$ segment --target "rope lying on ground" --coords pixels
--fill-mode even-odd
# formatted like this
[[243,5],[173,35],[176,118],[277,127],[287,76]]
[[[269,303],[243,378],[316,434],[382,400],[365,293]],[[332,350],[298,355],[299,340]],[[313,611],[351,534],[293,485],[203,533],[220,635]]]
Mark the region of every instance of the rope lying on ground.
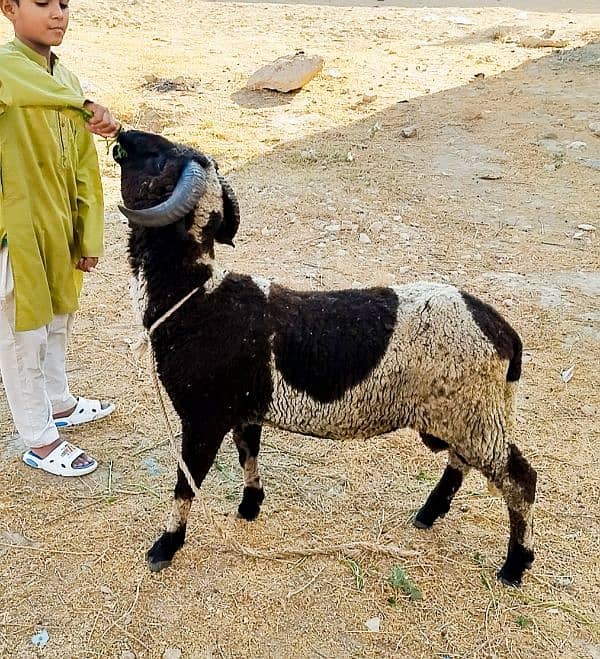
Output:
[[393,545],[381,544],[363,541],[357,541],[353,542],[312,547],[291,547],[268,550],[257,549],[245,546],[235,540],[224,537],[223,544],[205,547],[210,550],[225,553],[237,553],[253,558],[269,560],[275,560],[306,556],[329,555],[343,553],[356,553],[363,551],[375,554],[382,554],[404,558],[419,556],[420,552],[413,550],[405,550]]

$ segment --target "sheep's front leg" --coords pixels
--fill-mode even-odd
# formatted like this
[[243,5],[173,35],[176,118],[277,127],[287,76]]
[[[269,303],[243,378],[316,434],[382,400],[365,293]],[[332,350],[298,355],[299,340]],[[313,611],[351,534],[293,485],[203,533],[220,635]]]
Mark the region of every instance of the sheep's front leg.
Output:
[[468,473],[469,467],[456,452],[450,449],[448,455],[448,462],[444,472],[440,480],[430,494],[425,503],[416,515],[413,523],[418,528],[422,528],[426,529],[430,528],[437,519],[444,516],[449,511],[451,503],[456,493],[462,484],[464,476]]
[[240,464],[244,471],[244,488],[242,500],[238,508],[238,516],[249,521],[254,520],[259,514],[261,505],[264,499],[264,491],[261,483],[258,462],[258,457],[262,427],[258,425],[250,424],[233,428],[233,438],[238,449]]
[[[147,559],[151,570],[157,572],[169,566],[175,553],[179,550],[184,543],[188,516],[194,496],[193,492],[182,470],[178,467],[177,474],[177,482],[175,487],[171,510],[167,522],[165,530],[147,553]],[[199,488],[213,463],[226,431],[219,431],[203,428],[202,435],[183,429],[182,456],[188,469],[194,480],[196,487]]]

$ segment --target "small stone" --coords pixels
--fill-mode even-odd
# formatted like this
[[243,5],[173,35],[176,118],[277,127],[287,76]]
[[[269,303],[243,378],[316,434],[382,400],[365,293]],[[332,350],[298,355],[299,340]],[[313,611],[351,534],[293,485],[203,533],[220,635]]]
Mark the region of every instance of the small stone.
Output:
[[338,233],[341,229],[341,225],[339,224],[331,224],[327,226],[326,227],[326,231],[333,233]]
[[515,301],[513,299],[509,298],[503,300],[503,305],[509,307],[511,307],[515,305]]
[[351,285],[352,289],[360,289],[364,286],[362,282],[358,281],[353,281]]
[[582,159],[580,162],[585,166],[595,170],[600,171],[600,159]]
[[379,632],[381,623],[381,618],[377,617],[374,617],[369,619],[364,623],[369,631],[375,632]]
[[360,233],[359,238],[359,242],[365,244],[369,244],[372,242],[368,235],[365,233]]
[[562,40],[538,37],[531,35],[521,38],[518,44],[520,47],[527,48],[565,48],[568,44],[567,40]]
[[182,655],[182,651],[178,648],[168,648],[164,651],[163,655],[163,659],[181,659]]
[[407,126],[401,129],[401,133],[404,138],[411,138],[417,135],[417,126],[415,125],[410,125],[412,126]]
[[573,583],[573,578],[569,576],[561,575],[555,577],[554,581],[555,585],[561,588],[566,588],[570,587]]
[[580,230],[590,232],[596,231],[596,226],[590,224],[582,223],[584,224],[580,224],[576,227]]
[[567,145],[567,149],[574,150],[583,150],[587,148],[587,143],[583,141],[573,141]]
[[362,103],[366,104],[374,102],[377,98],[377,94],[363,94],[361,101]]
[[596,415],[597,411],[596,407],[592,405],[586,404],[581,406],[581,411],[585,416],[592,417]]
[[136,654],[128,650],[123,650],[120,656],[120,659],[136,659]]
[[591,122],[588,127],[591,132],[596,136],[600,137],[600,122]]

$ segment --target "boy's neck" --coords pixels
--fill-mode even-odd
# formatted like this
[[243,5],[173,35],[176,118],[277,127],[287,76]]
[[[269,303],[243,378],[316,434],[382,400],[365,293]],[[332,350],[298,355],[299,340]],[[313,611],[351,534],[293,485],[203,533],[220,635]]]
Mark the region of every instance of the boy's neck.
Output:
[[46,46],[42,44],[32,42],[18,34],[15,34],[16,38],[29,48],[46,59],[47,64],[49,69],[51,67],[52,59],[52,51],[50,46]]

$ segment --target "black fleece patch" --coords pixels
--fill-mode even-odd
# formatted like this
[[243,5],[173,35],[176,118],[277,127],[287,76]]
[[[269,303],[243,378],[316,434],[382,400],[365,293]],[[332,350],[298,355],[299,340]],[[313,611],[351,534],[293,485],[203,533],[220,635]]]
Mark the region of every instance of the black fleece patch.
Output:
[[516,332],[509,324],[492,306],[461,290],[463,299],[474,320],[484,334],[494,346],[500,358],[509,360],[509,366],[507,374],[507,381],[511,382],[520,380],[522,361],[522,341]]
[[366,379],[379,363],[386,351],[395,326],[398,301],[396,294],[389,288],[319,292],[296,292],[272,285],[269,299],[269,309],[276,327],[273,345],[276,367],[291,386],[326,404],[340,399],[350,389]]

